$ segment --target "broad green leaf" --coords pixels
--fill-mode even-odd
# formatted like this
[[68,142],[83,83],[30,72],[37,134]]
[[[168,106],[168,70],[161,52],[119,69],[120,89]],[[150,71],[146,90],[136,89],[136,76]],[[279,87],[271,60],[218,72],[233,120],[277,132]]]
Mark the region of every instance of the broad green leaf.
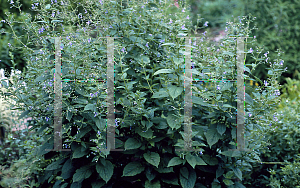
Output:
[[73,113],[69,111],[68,110],[66,119],[70,122],[71,119],[73,115]]
[[245,98],[246,102],[252,105],[253,105],[253,100],[249,94],[245,93]]
[[206,155],[202,155],[203,160],[208,164],[211,166],[217,165],[219,163],[217,159],[217,158],[209,156],[210,155],[204,154]]
[[161,188],[160,182],[158,180],[154,182],[150,182],[149,180],[146,180],[145,184],[145,188]]
[[208,145],[209,143],[210,149],[211,147],[211,146],[217,143],[221,136],[220,135],[217,131],[216,129],[209,129],[206,133],[205,135],[207,140]]
[[227,179],[225,179],[222,181],[226,184],[225,185],[229,186],[234,184],[231,180]]
[[233,171],[228,171],[224,176],[225,178],[230,179],[233,177],[234,173]]
[[169,167],[178,165],[182,164],[183,160],[181,158],[177,157],[173,157],[169,162],[167,167]]
[[29,110],[22,112],[22,113],[19,117],[18,119],[20,120],[21,119],[27,115],[30,111],[31,110]]
[[189,164],[195,169],[195,167],[197,163],[196,157],[192,155],[189,153],[186,155],[186,159]]
[[64,158],[62,161],[61,159],[56,161],[55,161],[48,165],[45,170],[55,170],[60,168],[61,167],[63,166],[61,165],[60,164],[64,162]]
[[137,149],[138,148],[142,145],[140,141],[139,143],[136,139],[132,138],[130,138],[126,140],[125,145],[125,150],[133,149]]
[[204,106],[211,106],[209,104],[202,99],[198,97],[194,96],[192,96],[192,103],[198,104]]
[[77,169],[74,175],[73,176],[73,182],[79,182],[83,179],[87,179],[88,178],[92,175],[92,171],[89,165],[85,165],[87,166],[82,166],[81,168]]
[[148,130],[144,132],[144,131],[141,130],[143,129],[137,128],[137,133],[141,136],[145,138],[151,139],[153,136],[153,131],[150,129],[148,129]]
[[149,181],[151,181],[156,177],[156,173],[152,173],[151,170],[151,168],[149,168],[149,165],[145,171],[146,176]]
[[233,170],[234,174],[242,181],[242,173],[240,169],[235,167]]
[[109,160],[105,160],[105,165],[103,165],[99,160],[96,165],[96,169],[101,178],[107,183],[111,178],[113,174],[114,167],[110,161]]
[[216,178],[218,178],[223,175],[224,171],[224,170],[220,165],[216,171]]
[[183,58],[179,58],[173,57],[173,60],[176,65],[178,65],[184,62],[184,59]]
[[180,170],[180,183],[182,188],[194,188],[196,180],[196,174],[194,170],[195,169],[190,169],[189,171],[186,167],[182,167]]
[[218,124],[217,126],[217,130],[220,135],[223,135],[225,133],[226,129],[226,125],[224,124]]
[[221,154],[229,157],[240,157],[241,155],[240,151],[236,150],[237,151],[225,151],[221,152]]
[[176,71],[172,69],[163,69],[156,71],[154,74],[154,76],[158,74],[165,73],[172,73]]
[[76,158],[80,158],[88,154],[88,150],[82,146],[78,147],[74,152],[73,155],[73,159]]
[[100,131],[105,129],[106,127],[106,120],[101,118],[99,116],[94,118],[94,122],[95,122],[98,129],[99,131],[100,129]]
[[171,86],[167,89],[169,89],[169,94],[173,99],[173,100],[179,96],[182,92],[183,91],[183,87],[178,87],[171,85],[173,86]]
[[72,177],[72,176],[75,171],[76,170],[74,166],[72,166],[72,162],[71,159],[68,159],[64,164],[62,168],[62,172],[61,177],[65,178],[63,179],[67,179],[71,177]]
[[85,111],[89,110],[94,111],[95,107],[95,105],[93,104],[87,104],[84,109],[84,111]]
[[92,182],[91,186],[92,184],[92,188],[99,188],[104,186],[105,184],[105,182],[101,181],[101,183],[98,179],[98,181]]
[[161,180],[166,183],[169,184],[175,185],[179,185],[178,182],[178,178],[176,174],[172,173],[171,173],[169,174],[168,175],[168,176],[161,177]]
[[121,176],[134,176],[142,172],[143,170],[144,172],[145,167],[139,162],[133,161],[135,162],[130,162],[130,163],[126,165],[123,171],[123,175]]
[[261,94],[258,92],[259,93],[252,92],[252,94],[256,97],[254,98],[260,99]]
[[145,64],[149,64],[150,62],[150,60],[148,56],[143,55],[143,56],[140,57],[140,61],[141,61]]
[[179,118],[175,116],[176,115],[172,113],[174,112],[168,112],[167,121],[168,125],[173,129],[171,130],[175,129],[179,129],[181,126],[182,121],[183,123],[183,118]]
[[48,78],[44,75],[42,75],[38,77],[34,80],[35,83],[46,80]]
[[201,157],[197,156],[195,156],[196,162],[197,160],[197,165],[207,165],[203,160]]
[[160,158],[159,154],[154,152],[149,152],[151,153],[144,153],[143,155],[146,161],[154,166],[156,166],[158,168],[160,162]]
[[225,104],[221,107],[230,108],[237,108],[235,107],[234,107],[228,104]]
[[169,96],[167,92],[162,90],[161,90],[158,92],[154,93],[152,97],[150,98],[164,98]]

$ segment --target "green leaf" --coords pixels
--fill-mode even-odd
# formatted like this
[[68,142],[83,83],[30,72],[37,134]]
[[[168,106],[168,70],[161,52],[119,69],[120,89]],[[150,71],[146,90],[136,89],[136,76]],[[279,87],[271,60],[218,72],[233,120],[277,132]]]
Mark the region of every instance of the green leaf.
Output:
[[99,188],[104,186],[105,184],[105,182],[101,181],[101,183],[98,179],[98,181],[92,182],[91,186],[92,184],[92,188]]
[[149,64],[150,62],[150,60],[148,56],[143,55],[143,56],[140,57],[140,61],[141,61],[145,64]]
[[161,89],[159,92],[154,93],[152,97],[150,98],[164,98],[169,96],[169,94],[165,91]]
[[70,122],[71,119],[73,115],[73,113],[69,111],[68,110],[66,119]]
[[80,158],[88,154],[88,150],[82,146],[80,146],[77,148],[76,149],[73,154],[73,159],[76,158]]
[[183,58],[179,58],[173,57],[173,60],[176,65],[178,65],[184,62],[184,59]]
[[186,155],[186,159],[189,164],[195,169],[195,167],[197,163],[196,157],[192,155],[189,153]]
[[82,166],[81,168],[77,169],[74,175],[73,176],[73,182],[79,182],[83,179],[85,179],[89,178],[92,174],[92,170],[91,170],[89,165],[85,165],[87,166]]
[[183,91],[183,87],[178,87],[171,85],[173,86],[170,86],[169,90],[169,94],[173,99],[173,100],[179,96],[182,92]]
[[151,153],[144,153],[143,155],[146,161],[154,166],[156,166],[158,169],[158,166],[160,162],[160,158],[159,154],[154,152],[149,152]]
[[190,169],[189,171],[186,167],[182,167],[180,170],[180,183],[182,187],[183,188],[194,188],[196,180],[196,174],[194,170],[195,169]]
[[256,97],[254,98],[260,99],[260,95],[261,97],[260,93],[258,93],[252,92],[252,94]]
[[235,107],[234,107],[228,104],[223,104],[222,108],[223,107],[228,108],[237,108]]
[[19,117],[18,119],[20,120],[21,119],[27,115],[30,111],[31,110],[29,110],[22,112],[22,113]]
[[196,162],[197,160],[197,165],[207,165],[203,160],[201,157],[197,156],[195,156]]
[[172,73],[176,71],[172,69],[163,69],[156,71],[154,74],[154,76],[158,74],[165,73]]
[[55,170],[60,168],[61,167],[63,166],[59,164],[63,163],[65,161],[65,157],[64,159],[60,159],[53,162],[47,166],[45,170]]
[[177,157],[173,157],[169,162],[167,167],[169,167],[179,165],[183,163],[183,160],[181,158]]
[[139,143],[136,139],[132,138],[130,138],[126,140],[125,145],[125,150],[136,149],[140,147],[142,145],[140,141]]
[[67,179],[71,177],[72,177],[72,176],[75,171],[76,170],[74,166],[72,166],[72,162],[71,159],[68,159],[64,164],[62,168],[62,172],[61,176],[63,179]]
[[113,174],[114,167],[110,161],[106,159],[104,164],[99,161],[98,161],[96,165],[96,169],[101,178],[107,183],[111,178]]
[[181,126],[182,121],[183,123],[183,118],[180,118],[176,117],[174,113],[172,112],[168,112],[167,121],[168,125],[173,129],[171,130],[175,129],[179,129]]
[[217,126],[217,130],[220,135],[223,135],[225,133],[226,129],[226,125],[224,124],[218,124]]
[[224,170],[220,165],[216,171],[216,178],[218,178],[223,175],[224,171]]
[[238,168],[234,168],[233,171],[236,176],[242,181],[242,173],[240,169]]
[[144,131],[141,130],[143,129],[137,128],[137,133],[141,136],[145,138],[151,139],[153,136],[153,131],[150,129],[148,129],[148,130],[144,132]]
[[145,173],[148,180],[151,181],[156,177],[156,173],[151,173],[151,168],[148,167],[150,166],[148,166]]
[[93,111],[95,110],[95,105],[93,104],[87,104],[84,109],[84,111],[90,110]]
[[35,83],[46,80],[48,78],[46,76],[42,75],[38,77],[34,80]]
[[211,146],[217,143],[221,136],[220,135],[217,131],[216,129],[209,129],[206,133],[205,135],[207,140],[208,145],[209,143],[210,149],[211,147]]
[[225,178],[230,179],[233,177],[234,173],[233,171],[228,171],[224,176]]
[[158,180],[154,182],[149,182],[151,181],[147,180],[145,182],[145,188],[161,188],[160,182]]
[[206,102],[204,102],[204,100],[198,97],[194,96],[192,96],[192,103],[198,104],[204,106],[211,106]]
[[130,162],[130,163],[126,165],[123,171],[123,175],[121,176],[134,176],[141,173],[143,170],[144,172],[145,167],[139,162],[133,161],[135,162]]
[[240,151],[236,150],[237,151],[225,151],[221,152],[221,154],[229,157],[240,157],[241,155]]
[[226,184],[225,185],[229,186],[234,184],[231,180],[227,179],[225,179],[222,181]]
[[101,118],[102,117],[97,116],[99,117],[96,117],[93,119],[96,124],[96,125],[99,131],[100,130],[101,131],[105,129],[106,127],[106,120]]
[[166,183],[169,184],[176,185],[180,185],[178,183],[178,179],[176,174],[172,173],[171,173],[169,174],[168,175],[168,176],[161,177],[161,180]]
[[253,100],[249,94],[245,93],[245,98],[246,102],[252,105],[253,105]]

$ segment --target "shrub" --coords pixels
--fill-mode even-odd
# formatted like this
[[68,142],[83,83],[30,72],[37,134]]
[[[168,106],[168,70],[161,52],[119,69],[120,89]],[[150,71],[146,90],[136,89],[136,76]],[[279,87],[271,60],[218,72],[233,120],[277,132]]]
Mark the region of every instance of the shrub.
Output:
[[[192,134],[185,135],[183,126],[184,122],[184,62],[183,39],[176,38],[176,35],[184,36],[188,34],[189,23],[183,19],[170,20],[165,13],[164,2],[152,1],[146,3],[128,1],[125,10],[116,1],[89,1],[76,5],[85,10],[85,15],[77,15],[76,10],[67,12],[62,10],[69,5],[69,1],[62,4],[41,2],[35,9],[41,13],[36,21],[28,28],[37,31],[29,43],[45,44],[43,48],[38,51],[33,50],[26,45],[28,64],[28,73],[22,73],[23,78],[15,85],[16,91],[9,89],[6,94],[10,94],[16,102],[16,106],[24,111],[19,118],[29,115],[35,118],[32,125],[39,135],[43,133],[44,142],[30,154],[45,159],[32,164],[32,174],[37,174],[37,186],[66,187],[126,187],[130,186],[141,187],[208,187],[243,187],[242,182],[247,175],[247,171],[251,171],[251,161],[258,157],[258,152],[227,151],[235,148],[236,128],[236,83],[198,84],[192,85],[193,95]],[[53,86],[54,60],[54,40],[40,36],[57,37],[62,35],[62,79],[83,80],[92,75],[97,80],[104,80],[108,61],[104,55],[107,51],[107,43],[98,38],[91,37],[91,28],[94,33],[104,26],[103,30],[96,36],[124,36],[116,41],[115,68],[116,108],[116,148],[125,148],[122,152],[104,151],[99,149],[106,149],[106,125],[105,125],[107,97],[105,84],[92,82],[62,82],[62,140],[64,147],[72,150],[57,152],[44,150],[53,148],[54,141],[52,124],[54,117],[52,104],[54,97]],[[227,36],[217,50],[214,46],[209,46],[204,34],[198,45],[199,50],[193,50],[194,67],[192,72],[200,79],[235,79],[238,75],[233,69],[237,60],[236,40]],[[276,78],[282,69],[277,58],[277,63],[267,68],[274,73],[264,88],[260,87],[250,95],[246,94],[246,113],[252,113],[251,118],[245,117],[246,137],[254,128],[263,129],[260,122],[269,120],[263,117],[275,106],[277,85]],[[242,23],[230,22],[228,26],[228,36],[250,36],[249,22],[254,20],[248,19],[246,28],[242,27]],[[252,150],[264,145],[259,134],[251,141],[246,140],[246,146]],[[186,145],[185,140],[188,136],[193,139],[190,146],[200,151],[175,152],[175,146],[182,148]],[[264,60],[258,53],[250,52],[257,61]],[[245,80],[250,80],[251,70],[247,66]],[[18,85],[24,80],[27,87]],[[186,9],[182,7],[178,11],[178,15]],[[256,63],[249,66],[255,69]],[[67,25],[58,26],[60,22]],[[24,106],[17,105],[24,102]]]

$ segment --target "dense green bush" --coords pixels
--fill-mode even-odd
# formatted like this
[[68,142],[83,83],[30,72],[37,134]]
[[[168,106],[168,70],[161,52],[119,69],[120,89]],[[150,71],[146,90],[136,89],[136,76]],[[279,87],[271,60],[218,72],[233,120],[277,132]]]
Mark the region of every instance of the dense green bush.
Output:
[[[299,127],[300,123],[300,110],[299,106],[300,98],[299,92],[297,88],[300,84],[299,80],[287,78],[287,83],[283,87],[283,91],[286,91],[280,97],[280,102],[271,115],[274,119],[274,122],[267,127],[269,128],[264,131],[265,140],[268,140],[269,144],[268,148],[262,148],[260,151],[263,164],[258,164],[254,171],[252,178],[256,180],[255,183],[251,180],[250,180],[253,185],[262,186],[270,185],[272,187],[298,187],[300,178],[298,171],[299,171],[299,156],[300,149],[299,145],[300,139],[299,135],[300,131]],[[298,72],[298,76],[300,79],[300,75]]]
[[[247,178],[252,167],[250,162],[259,159],[257,151],[251,152],[227,151],[236,147],[236,83],[211,82],[212,84],[205,85],[198,83],[192,85],[193,94],[192,135],[184,135],[184,66],[184,40],[176,37],[190,34],[186,28],[191,26],[181,13],[185,8],[181,7],[175,20],[170,20],[165,9],[170,3],[151,1],[147,3],[132,1],[128,1],[127,7],[123,8],[114,1],[90,1],[76,4],[85,10],[84,15],[77,15],[76,10],[66,12],[62,10],[71,3],[65,1],[64,4],[39,2],[35,9],[41,13],[37,21],[33,22],[29,27],[40,31],[33,34],[28,44],[44,44],[43,48],[35,50],[26,45],[28,65],[28,72],[22,74],[18,83],[13,85],[16,90],[9,88],[6,94],[16,101],[15,109],[23,109],[20,119],[27,115],[35,118],[32,125],[37,135],[43,135],[45,142],[29,154],[29,159],[35,159],[31,164],[30,172],[38,187],[126,187],[130,186],[143,187],[243,187],[243,179]],[[123,151],[99,151],[106,148],[106,83],[97,82],[62,82],[62,106],[63,128],[62,133],[64,148],[71,148],[71,151],[45,151],[45,149],[53,149],[54,142],[52,125],[54,120],[53,93],[54,53],[54,40],[40,36],[62,37],[62,79],[83,80],[92,75],[100,80],[105,80],[107,43],[102,39],[91,37],[100,27],[102,31],[95,36],[123,36],[123,39],[115,39],[115,73],[116,129],[116,148],[127,149]],[[193,44],[193,57],[194,67],[192,73],[200,79],[236,79],[236,39],[227,37],[219,46],[209,46],[204,33],[202,38]],[[246,93],[246,114],[252,114],[245,117],[246,137],[255,129],[264,129],[261,122],[270,121],[266,115],[275,105],[278,86],[276,79],[283,69],[279,59],[267,69],[273,72],[272,77],[264,82],[265,87],[259,87],[250,94]],[[251,31],[248,23],[254,20],[242,18],[243,24],[228,22],[228,35],[248,36]],[[194,152],[177,152],[175,148],[184,148],[184,141],[187,136],[194,137],[191,146],[200,151]],[[259,134],[251,140],[246,140],[246,147],[253,150],[265,145]],[[263,50],[255,48],[245,53],[251,53],[255,61],[264,61],[263,57],[258,57]],[[249,76],[257,63],[246,65],[246,80],[255,80]],[[26,87],[19,84],[26,81]],[[56,23],[64,23],[61,27]]]
[[[278,81],[282,85],[286,83],[285,78],[287,77],[294,78],[297,76],[295,71],[300,69],[300,57],[298,52],[299,48],[300,33],[299,28],[300,28],[300,24],[299,20],[300,16],[299,10],[300,6],[300,0],[290,0],[286,1],[276,0],[255,0],[253,1],[245,1],[245,6],[247,6],[247,10],[245,10],[245,14],[251,13],[256,16],[257,20],[256,25],[259,29],[255,30],[253,33],[257,38],[258,43],[264,46],[266,50],[270,52],[275,50],[279,48],[283,51],[282,57],[286,63],[287,71],[280,76]],[[266,65],[260,65],[254,73],[254,75],[258,77],[262,80],[267,78],[268,73],[266,71]],[[277,57],[273,55],[269,58],[274,58]],[[252,60],[249,59],[250,64]]]

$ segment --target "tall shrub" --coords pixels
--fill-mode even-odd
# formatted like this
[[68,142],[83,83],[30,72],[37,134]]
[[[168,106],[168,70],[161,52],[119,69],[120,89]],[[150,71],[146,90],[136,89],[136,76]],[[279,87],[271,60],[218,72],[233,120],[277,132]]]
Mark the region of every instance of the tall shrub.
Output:
[[[164,14],[169,2],[151,1],[147,2],[127,1],[127,8],[114,1],[90,1],[78,3],[76,8],[82,7],[86,13],[77,15],[76,9],[67,12],[63,10],[71,3],[67,1],[59,3],[39,1],[36,8],[40,13],[35,22],[31,23],[29,30],[33,35],[28,44],[44,44],[43,48],[37,51],[26,45],[28,65],[28,73],[23,73],[21,81],[25,80],[27,88],[15,83],[16,91],[8,90],[8,94],[17,102],[16,106],[24,111],[20,118],[27,115],[34,117],[33,127],[38,129],[37,134],[43,134],[46,141],[43,145],[37,146],[32,155],[45,157],[42,164],[38,160],[31,162],[33,166],[39,166],[39,170],[34,170],[39,186],[66,187],[126,187],[130,186],[141,187],[208,187],[244,187],[241,183],[251,169],[250,162],[258,158],[258,152],[228,151],[236,147],[236,83],[211,82],[206,84],[196,83],[192,85],[193,94],[192,135],[192,147],[200,151],[174,151],[178,147],[183,148],[185,144],[184,121],[184,53],[184,40],[176,37],[189,35],[187,28],[192,26],[181,14],[187,10],[183,7],[179,8],[174,21]],[[62,37],[62,78],[72,80],[84,80],[94,76],[96,80],[106,80],[107,46],[106,40],[97,37],[112,36],[124,38],[115,40],[115,66],[116,136],[116,148],[122,148],[126,151],[99,151],[106,147],[106,83],[98,82],[62,82],[62,106],[63,128],[62,133],[64,148],[71,148],[68,152],[45,151],[45,149],[53,149],[54,139],[52,126],[54,118],[53,100],[54,47],[54,40],[46,37]],[[248,36],[251,31],[249,24],[253,19],[246,20],[244,16],[241,22],[230,22],[227,29],[228,35],[218,47],[208,45],[205,34],[197,41],[193,41],[193,74],[199,79],[220,79],[232,80],[237,78],[236,67],[237,59],[236,40],[228,36]],[[265,87],[259,87],[256,91],[246,95],[246,114],[252,114],[245,117],[246,137],[254,129],[264,129],[262,121],[270,121],[264,115],[276,104],[277,77],[283,69],[279,57],[268,69],[273,72],[272,77],[265,81]],[[252,140],[246,140],[246,147],[254,150],[265,144],[261,139],[262,135],[258,135]],[[259,62],[263,57],[258,58],[263,49],[246,50]],[[257,64],[246,65],[246,80],[254,79],[249,76]],[[17,104],[23,102],[24,106]]]

